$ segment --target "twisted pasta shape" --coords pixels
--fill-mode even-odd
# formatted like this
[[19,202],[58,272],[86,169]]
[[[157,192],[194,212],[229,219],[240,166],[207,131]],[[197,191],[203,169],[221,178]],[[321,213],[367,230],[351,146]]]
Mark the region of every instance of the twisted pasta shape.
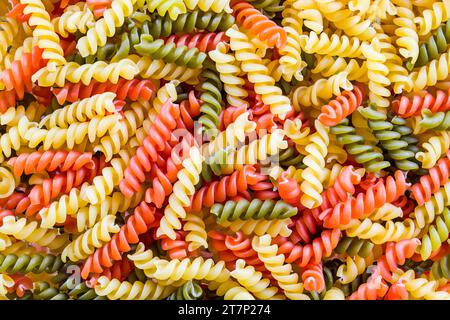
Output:
[[176,20],[180,14],[186,13],[186,4],[184,0],[159,1],[141,0],[137,0],[137,7],[142,8],[146,4],[147,9],[151,12],[157,11],[160,16],[168,15],[172,20]]
[[227,102],[233,106],[248,105],[248,103],[244,100],[248,94],[246,90],[241,87],[245,84],[244,78],[240,77],[241,70],[233,54],[228,52],[228,47],[222,42],[216,45],[214,50],[209,52],[209,57],[215,62],[217,71],[219,72],[220,79],[223,83],[224,89],[227,95]]
[[228,280],[224,282],[220,282],[212,281],[208,284],[208,289],[214,291],[215,289],[217,296],[223,296],[225,300],[255,300],[255,298],[244,288],[239,285],[239,284],[232,280]]
[[407,258],[412,257],[416,249],[420,244],[420,240],[414,238],[400,241],[396,243],[390,242],[386,244],[385,252],[384,255],[379,258],[377,262],[377,268],[381,276],[388,281],[392,281],[393,277],[392,274],[398,270],[398,266],[404,264]]
[[173,292],[174,288],[170,286],[163,286],[150,280],[148,280],[144,283],[140,281],[136,281],[132,283],[125,281],[122,282],[117,279],[113,279],[111,280],[104,276],[102,276],[97,281],[98,284],[94,287],[96,295],[105,296],[111,300],[157,300],[165,298]]
[[[302,59],[301,55],[300,36],[302,32],[302,24],[297,20],[297,16],[299,17],[304,16],[306,20],[309,18],[307,10],[302,11],[297,8],[295,4],[300,4],[303,2],[290,0],[284,2],[284,8],[282,11],[283,18],[281,24],[286,33],[286,45],[278,50],[281,55],[279,61],[283,79],[287,81],[292,81],[293,77],[298,80],[302,80],[303,78],[302,71],[306,64]],[[304,21],[304,25],[310,25],[314,22],[309,21]],[[269,2],[264,0],[263,3]],[[255,5],[257,7],[256,2]]]
[[414,66],[419,56],[419,39],[416,26],[413,20],[415,17],[414,13],[411,8],[403,7],[397,7],[397,17],[393,19],[393,23],[398,27],[395,30],[395,34],[398,38],[397,37],[396,43],[399,48],[399,53],[404,57],[409,60],[407,64]]
[[431,8],[424,10],[422,13],[423,16],[419,16],[414,18],[414,23],[418,24],[418,34],[423,35],[427,34],[441,26],[441,23],[446,22],[450,17],[450,3],[448,0],[444,0],[441,2],[437,2],[433,3]]
[[227,30],[226,35],[230,37],[230,48],[235,51],[236,60],[240,61],[242,70],[247,73],[248,80],[255,85],[255,92],[261,96],[264,103],[270,106],[271,113],[283,120],[292,108],[289,99],[282,95],[281,89],[275,86],[275,80],[271,77],[267,68],[263,63],[261,58],[256,53],[256,47],[251,43],[246,35],[238,30],[236,26],[235,26]]
[[335,134],[339,144],[343,145],[348,152],[353,155],[356,162],[363,164],[366,170],[370,172],[377,172],[390,166],[390,162],[384,160],[383,154],[370,144],[364,144],[365,137],[356,133],[354,126],[349,125],[349,119],[344,119],[337,125],[330,128],[330,133]]
[[255,220],[251,219],[247,220],[236,220],[231,222],[225,221],[219,224],[224,227],[228,228],[234,232],[241,231],[246,235],[255,234],[259,236],[266,234],[270,235],[271,237],[275,237],[279,235],[286,237],[290,235],[292,231],[287,227],[292,223],[291,219],[287,218],[282,220]]
[[439,191],[439,188],[448,182],[450,175],[450,153],[447,151],[446,156],[448,157],[440,159],[435,166],[429,169],[427,174],[420,177],[418,182],[411,186],[412,195],[415,200],[420,207],[426,202],[430,200],[432,195],[433,194]]
[[173,293],[168,297],[168,300],[199,300],[203,298],[204,294],[204,292],[201,286],[195,281],[188,281],[180,287]]
[[421,244],[418,249],[419,252],[423,260],[429,259],[433,252],[439,249],[443,243],[447,240],[450,230],[450,212],[448,208],[445,208],[441,215],[442,216],[437,217],[433,223],[429,227],[425,235],[421,239]]
[[113,101],[116,96],[113,92],[106,92],[105,93],[97,94],[85,99],[80,100],[62,108],[56,110],[42,119],[39,124],[40,127],[44,127],[51,128],[57,126],[63,128],[67,128],[72,123],[88,121],[97,116],[106,116],[104,115],[115,113],[116,109]]
[[385,64],[386,60],[386,56],[382,54],[381,45],[379,38],[375,38],[370,45],[366,43],[361,45],[361,49],[362,53],[367,60],[367,65],[369,82],[368,85],[370,91],[369,94],[369,100],[373,103],[380,107],[385,108],[389,107],[389,101],[385,98],[390,96],[390,91],[386,88],[391,82],[389,78],[387,77],[389,73],[389,68]]
[[311,265],[311,264],[304,267],[302,273],[302,279],[304,283],[304,288],[309,291],[313,291],[320,292],[324,290],[325,288],[325,282],[322,269],[322,264],[317,264]]
[[226,221],[234,221],[238,219],[245,220],[253,219],[256,220],[265,219],[269,220],[278,219],[285,219],[293,216],[297,214],[297,209],[293,207],[281,200],[278,201],[253,199],[250,202],[246,200],[242,200],[238,202],[234,201],[227,201],[224,205],[220,204],[214,204],[211,208],[210,212],[218,217],[218,223]]
[[368,82],[367,73],[367,65],[365,61],[359,64],[357,60],[352,58],[347,62],[345,58],[340,57],[336,58],[329,56],[324,56],[317,59],[314,68],[311,69],[311,73],[315,76],[319,74],[325,77],[329,77],[340,72],[344,72],[344,71],[348,73],[348,79],[351,81]]
[[194,146],[189,151],[190,157],[182,161],[183,168],[177,173],[178,180],[173,187],[173,192],[169,197],[168,201],[169,205],[165,208],[164,215],[160,222],[160,225],[157,231],[157,236],[159,237],[163,234],[167,235],[170,239],[174,240],[176,236],[174,230],[179,230],[181,227],[181,223],[178,218],[186,218],[186,212],[184,207],[189,207],[191,203],[189,196],[193,195],[195,191],[194,185],[198,183],[202,166],[203,158],[198,148]]
[[380,181],[367,189],[366,193],[359,193],[355,199],[348,199],[344,202],[339,203],[333,208],[326,209],[321,213],[320,217],[324,222],[324,226],[329,227],[335,227],[349,223],[352,218],[355,219],[371,214],[376,209],[381,207],[386,203],[390,203],[396,200],[405,193],[408,185],[403,174],[399,169],[394,173],[394,177],[391,176],[387,177],[385,181]]
[[87,152],[83,153],[76,151],[52,151],[50,150],[42,152],[38,151],[30,153],[23,153],[16,157],[13,157],[8,160],[8,164],[12,167],[14,175],[19,177],[24,174],[27,175],[34,173],[38,173],[46,171],[53,171],[57,170],[62,171],[74,170],[75,171],[79,170],[83,167],[91,168],[94,163],[92,160],[92,154]]
[[133,6],[138,0],[113,0],[111,4],[111,8],[106,9],[103,14],[103,18],[97,20],[93,26],[87,31],[86,35],[80,38],[77,43],[77,48],[82,57],[85,57],[96,53],[99,46],[105,46],[108,37],[112,37],[115,33],[117,28],[123,25],[124,19],[132,14],[133,10]]
[[36,46],[34,46],[31,52],[24,53],[19,59],[13,61],[10,68],[3,70],[0,75],[0,79],[6,90],[13,92],[18,99],[23,99],[25,92],[31,92],[33,83],[32,79],[32,75],[41,68],[45,66],[46,62],[43,58],[43,49]]
[[121,253],[128,252],[131,250],[130,244],[137,243],[139,242],[139,235],[145,233],[154,224],[155,220],[156,209],[147,205],[145,202],[141,202],[134,210],[133,214],[120,229],[119,233],[114,234],[111,241],[106,244],[102,247],[97,249],[94,253],[88,257],[83,267],[81,274],[82,278],[86,279],[91,272],[95,273],[99,273],[103,272],[103,267],[110,267],[113,265],[113,261],[122,259]]
[[107,92],[111,92],[116,94],[115,98],[119,100],[124,100],[127,98],[134,102],[139,99],[146,100],[150,100],[155,89],[154,84],[149,80],[140,80],[136,79],[128,80],[120,78],[116,84],[107,81],[103,83],[94,80],[87,85],[80,83],[66,83],[63,88],[52,88],[53,93],[57,99],[58,103],[62,105],[67,101],[73,103],[79,100],[91,97],[95,95]]
[[253,35],[258,36],[260,40],[266,43],[270,47],[282,48],[286,45],[287,37],[285,30],[259,12],[252,4],[242,1],[236,1],[232,6],[234,15],[235,15],[237,23],[243,26],[243,28],[248,29],[250,34]]
[[183,66],[185,65],[189,68],[198,68],[202,66],[202,64],[206,57],[205,53],[201,52],[196,48],[189,48],[183,45],[177,46],[173,43],[164,43],[164,40],[160,39],[153,41],[153,37],[150,35],[142,35],[139,44],[133,45],[137,53],[143,56],[149,56],[154,59],[161,59],[165,62],[170,63],[175,63],[176,65]]
[[336,55],[340,57],[357,58],[362,55],[361,48],[362,44],[360,40],[354,37],[350,38],[346,36],[339,36],[335,34],[328,36],[326,32],[321,32],[318,37],[317,33],[311,31],[308,35],[300,35],[299,42],[302,49],[304,52],[311,54],[315,53],[325,55]]
[[111,241],[111,237],[110,233],[116,233],[120,231],[120,227],[115,224],[115,216],[111,215],[108,215],[103,218],[90,229],[83,233],[64,248],[61,255],[61,259],[66,263],[67,258],[74,262],[85,259],[94,252],[95,248],[99,248],[105,243]]
[[201,247],[208,248],[207,238],[207,234],[205,230],[205,224],[201,216],[191,213],[187,213],[185,218],[182,220],[186,222],[183,226],[183,230],[188,232],[185,238],[186,241],[189,242],[188,249],[189,251],[193,251]]
[[280,297],[276,295],[278,288],[270,286],[270,280],[263,278],[262,273],[258,271],[256,271],[254,267],[250,266],[246,266],[245,260],[239,259],[236,263],[236,268],[230,273],[238,282],[258,299],[268,300],[273,299],[280,299]]
[[445,256],[439,260],[434,262],[431,269],[432,270],[432,274],[435,279],[445,278],[448,279],[450,275],[450,271],[449,273],[450,267],[450,255]]
[[177,47],[182,45],[186,46],[190,49],[195,48],[202,52],[209,52],[215,50],[217,46],[225,41],[226,37],[224,32],[215,33],[213,32],[209,33],[203,32],[199,32],[192,36],[187,34],[179,36],[177,35],[172,35],[164,41],[167,43],[175,43]]
[[347,78],[348,74],[345,70],[334,75],[327,79],[323,78],[314,82],[314,84],[309,86],[301,86],[296,88],[292,95],[293,105],[296,111],[300,111],[304,107],[312,107],[310,106],[318,107],[324,105],[323,100],[329,100],[334,95],[339,96],[344,90],[352,90],[353,86]]
[[358,256],[362,258],[367,258],[372,252],[374,248],[374,244],[367,240],[356,238],[347,237],[343,237],[339,242],[335,249],[334,249],[336,253],[343,254],[345,253],[349,256]]
[[431,137],[427,142],[422,145],[422,147],[425,151],[418,152],[415,157],[418,161],[422,163],[422,167],[428,169],[433,167],[438,161],[442,154],[444,154],[450,147],[450,131],[444,131],[439,133],[436,135]]
[[450,129],[450,112],[440,112],[433,114],[430,110],[424,109],[421,113],[421,117],[417,117],[413,118],[414,133],[419,134],[425,132],[429,130],[438,131],[442,131]]
[[286,239],[280,238],[275,238],[274,242],[279,246],[278,253],[284,254],[287,263],[294,263],[302,267],[304,267],[310,263],[317,264],[321,262],[322,257],[327,257],[331,255],[335,247],[338,245],[341,234],[340,229],[335,229],[331,230],[325,230],[321,232],[320,236],[316,238],[310,243],[304,246],[300,245],[296,245]]
[[59,256],[48,254],[32,254],[20,253],[16,254],[10,253],[12,254],[0,254],[0,271],[7,273],[20,273],[25,274],[30,273],[39,274],[44,272],[49,273],[53,273],[58,271],[62,269],[64,265]]
[[94,16],[92,12],[87,6],[81,2],[74,5],[72,5],[66,8],[65,12],[60,16],[55,18],[51,21],[53,25],[55,32],[62,36],[62,37],[67,38],[71,32],[72,34],[78,31],[84,34],[88,31],[88,27],[92,26],[95,22]]
[[202,103],[200,107],[200,111],[201,115],[198,120],[205,129],[217,129],[219,125],[219,117],[223,107],[221,106],[222,100],[221,91],[223,87],[218,73],[214,65],[210,60],[206,60],[205,65],[199,76],[201,80],[201,84],[199,86],[199,91],[201,92],[200,99]]
[[149,33],[155,38],[164,38],[170,36],[171,34],[184,33],[192,33],[197,29],[212,32],[221,31],[225,31],[233,25],[235,21],[234,17],[229,13],[224,12],[218,13],[210,12],[204,12],[197,10],[196,11],[180,14],[176,19],[172,19],[167,13],[163,16],[156,14],[150,16],[151,23],[149,25]]
[[42,68],[32,75],[32,82],[38,81],[39,86],[47,87],[55,85],[59,87],[63,87],[67,80],[73,83],[78,83],[80,82],[87,85],[93,80],[103,83],[108,81],[112,83],[117,83],[120,77],[130,80],[141,71],[131,59],[124,59],[119,62],[109,64],[103,61],[98,61],[92,64],[86,64],[80,65],[74,62],[69,62],[62,66],[56,67],[54,71],[47,68]]
[[49,64],[54,66],[60,66],[66,63],[58,35],[55,33],[54,28],[50,20],[50,16],[46,10],[44,5],[41,0],[20,0],[21,4],[25,5],[23,12],[25,15],[30,14],[30,18],[28,21],[30,27],[34,27],[33,32],[33,36],[37,38],[39,47],[43,50],[42,57],[49,60]]
[[145,173],[150,171],[151,167],[151,163],[156,161],[159,152],[163,151],[165,147],[165,142],[171,137],[171,132],[177,125],[176,121],[180,116],[180,112],[176,105],[172,103],[169,98],[164,104],[155,120],[150,128],[147,136],[143,142],[143,145],[138,148],[135,155],[131,158],[129,166],[125,170],[124,177],[119,186],[122,193],[127,196],[131,196],[135,192],[141,190],[141,183],[145,181]]
[[299,281],[298,274],[292,272],[292,266],[289,264],[285,264],[285,257],[281,254],[277,254],[278,250],[278,246],[275,244],[271,245],[271,238],[268,234],[260,237],[254,237],[252,241],[252,247],[257,252],[260,259],[271,273],[273,277],[277,280],[279,287],[284,290],[286,297],[292,300],[310,300],[303,292],[303,286]]
[[0,232],[6,235],[10,235],[19,240],[24,240],[30,242],[34,242],[39,245],[48,247],[51,249],[56,249],[60,248],[66,244],[67,240],[67,235],[60,235],[58,229],[53,229],[49,230],[38,227],[38,223],[34,221],[27,223],[26,218],[21,218],[16,220],[14,216],[8,216],[3,218],[2,222],[4,223],[0,227]]
[[394,221],[387,221],[384,226],[379,223],[375,223],[367,218],[361,221],[357,219],[353,219],[347,224],[342,227],[350,237],[358,237],[362,239],[368,239],[375,244],[380,244],[392,241],[398,241],[412,238],[418,235],[421,230],[421,228],[416,225],[413,220],[408,218],[402,221],[392,222]]
[[332,126],[336,125],[354,111],[360,106],[365,95],[365,91],[363,86],[358,84],[353,86],[353,90],[349,91],[344,91],[338,96],[327,104],[321,107],[321,113],[318,117],[319,121],[328,126]]
[[306,167],[302,172],[301,176],[304,179],[300,185],[300,189],[302,190],[303,194],[300,199],[302,204],[309,209],[317,207],[322,204],[322,198],[321,194],[323,190],[323,183],[325,179],[324,172],[325,164],[325,160],[328,150],[329,137],[328,135],[329,129],[320,122],[316,120],[315,125],[316,132],[307,138],[309,142],[305,147],[305,151],[309,154],[303,158],[303,163]]
[[371,21],[368,19],[364,19],[358,16],[354,16],[351,10],[345,8],[344,2],[335,2],[331,0],[317,0],[318,8],[323,15],[334,24],[337,28],[342,30],[348,35],[357,37],[362,40],[368,40],[373,39],[376,33],[375,29],[371,25]]
[[421,114],[421,110],[426,109],[430,109],[433,113],[442,112],[450,110],[450,102],[448,92],[447,93],[441,90],[436,90],[436,94],[432,94],[427,92],[424,95],[416,94],[413,95],[412,99],[406,96],[402,96],[398,99],[393,100],[392,104],[392,108],[396,113],[402,117],[407,118],[412,116]]

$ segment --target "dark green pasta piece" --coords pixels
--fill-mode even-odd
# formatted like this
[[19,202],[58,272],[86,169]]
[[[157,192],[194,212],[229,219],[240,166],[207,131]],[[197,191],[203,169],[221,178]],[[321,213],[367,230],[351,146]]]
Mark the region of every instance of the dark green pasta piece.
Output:
[[343,237],[339,242],[335,250],[336,253],[343,254],[345,253],[350,256],[359,256],[365,258],[369,256],[373,249],[374,244],[368,240],[361,239],[354,237],[355,238],[349,237]]
[[55,287],[51,287],[49,283],[45,281],[39,281],[34,284],[33,296],[33,300],[68,300],[69,296],[56,288]]
[[284,167],[294,166],[295,168],[299,168],[304,166],[302,162],[304,156],[299,153],[298,152],[295,147],[291,147],[283,150],[280,150],[279,155],[279,159],[278,159],[281,166]]
[[197,87],[197,88],[200,93],[200,99],[202,103],[200,109],[201,114],[198,120],[201,124],[204,130],[209,130],[213,129],[212,133],[218,129],[220,122],[219,118],[222,110],[222,93],[221,93],[223,86],[218,73],[213,62],[209,58],[204,62],[204,67],[199,77],[201,82]]
[[81,282],[81,283],[74,286],[73,285],[69,280],[60,285],[59,289],[61,292],[65,292],[70,298],[80,300],[106,300],[106,297],[101,297],[96,294],[94,289],[87,286],[86,282]]
[[450,255],[446,255],[448,256],[445,256],[439,260],[434,262],[431,268],[433,276],[436,279],[442,279],[440,278],[450,279]]
[[131,271],[127,278],[127,281],[131,283],[135,283],[133,282],[138,281],[145,283],[148,279],[143,270],[136,268],[132,271]]
[[164,38],[174,34],[185,34],[192,33],[196,30],[205,30],[211,32],[227,31],[235,22],[234,17],[228,13],[219,13],[195,11],[190,13],[180,14],[175,21],[171,20],[168,14],[162,17],[155,13],[151,15],[151,22],[144,22],[149,25],[149,33],[155,38]]
[[344,146],[348,153],[352,154],[356,162],[364,165],[365,169],[370,172],[378,172],[390,166],[389,162],[384,160],[383,154],[377,151],[373,146],[366,144],[363,137],[356,134],[355,128],[349,124],[349,119],[344,119],[337,125],[330,128],[330,132],[336,135],[337,141],[340,144]]
[[436,30],[435,34],[430,36],[426,42],[421,44],[419,48],[419,53],[417,61],[414,64],[410,61],[406,63],[406,67],[410,70],[417,67],[421,67],[427,65],[431,61],[438,58],[440,54],[445,53],[447,50],[448,44],[450,44],[450,21],[448,21],[442,25]]
[[410,259],[406,259],[405,264],[400,268],[408,270],[414,270],[417,275],[419,275],[430,270],[432,266],[433,262],[432,260],[421,261],[417,262]]
[[271,200],[266,200],[254,199],[251,201],[244,200],[236,201],[228,201],[224,204],[215,204],[211,207],[210,212],[218,217],[218,223],[226,221],[234,221],[238,219],[244,220],[255,219],[253,220],[264,219],[268,220],[279,219],[285,219],[293,216],[297,214],[297,209],[281,200],[277,201]]
[[189,281],[188,281],[180,287],[167,298],[169,300],[199,300],[203,298],[204,294],[203,290],[199,284],[196,282],[191,280]]
[[200,68],[202,65],[206,57],[205,53],[201,52],[196,48],[189,48],[183,45],[178,46],[174,43],[169,43],[165,44],[163,39],[153,40],[152,35],[141,35],[141,43],[134,45],[134,48],[139,55],[148,56],[156,60],[162,60],[168,63],[174,63],[181,66],[186,66],[190,68]]
[[274,18],[277,13],[281,13],[284,9],[284,5],[282,5],[280,0],[250,0],[251,4],[269,18]]
[[5,273],[23,273],[21,274],[32,273],[39,274],[44,272],[49,273],[53,273],[58,271],[63,268],[64,264],[61,260],[60,256],[56,256],[48,254],[31,254],[33,255],[23,254],[18,255],[14,254],[10,254],[6,255],[0,254],[0,272]]
[[411,129],[405,125],[406,121],[404,119],[397,117],[394,118],[394,123],[387,120],[387,115],[380,111],[378,111],[372,106],[362,108],[358,111],[368,120],[369,127],[376,138],[377,138],[382,149],[386,150],[389,156],[394,162],[397,168],[406,171],[418,169],[419,167],[414,157],[416,154],[408,149],[410,140],[402,139],[402,136],[408,136],[412,133],[412,129]]

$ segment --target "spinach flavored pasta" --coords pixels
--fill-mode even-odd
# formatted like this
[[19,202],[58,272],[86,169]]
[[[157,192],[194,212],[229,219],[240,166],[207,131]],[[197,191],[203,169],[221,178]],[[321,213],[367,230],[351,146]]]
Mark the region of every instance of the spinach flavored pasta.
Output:
[[166,0],[22,0],[12,1],[0,0],[0,247],[0,300],[272,300],[449,300],[450,160],[450,112],[449,86],[450,0]]

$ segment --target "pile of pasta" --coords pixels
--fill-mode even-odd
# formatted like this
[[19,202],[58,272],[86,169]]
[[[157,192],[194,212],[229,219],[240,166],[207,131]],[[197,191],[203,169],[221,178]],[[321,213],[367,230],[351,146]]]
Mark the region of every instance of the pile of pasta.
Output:
[[86,0],[0,0],[0,279],[0,299],[76,299],[280,299],[301,300],[450,299],[450,88],[450,0]]

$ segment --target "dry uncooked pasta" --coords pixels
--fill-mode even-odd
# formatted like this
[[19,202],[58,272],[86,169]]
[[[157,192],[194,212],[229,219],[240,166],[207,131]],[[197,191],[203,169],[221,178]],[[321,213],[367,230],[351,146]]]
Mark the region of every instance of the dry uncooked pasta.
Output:
[[[450,299],[450,86],[450,19],[448,1],[216,0],[125,0],[85,1],[0,0],[3,9],[0,29],[0,300],[59,300],[94,299],[123,300],[278,299],[301,300],[371,300]],[[78,268],[80,277],[74,288],[70,274]]]

